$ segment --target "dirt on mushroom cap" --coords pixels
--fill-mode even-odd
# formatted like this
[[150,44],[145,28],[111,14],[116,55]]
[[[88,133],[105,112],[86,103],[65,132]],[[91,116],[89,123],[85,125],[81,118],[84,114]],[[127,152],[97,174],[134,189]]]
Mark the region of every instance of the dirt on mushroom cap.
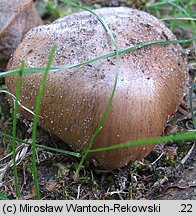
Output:
[[[186,63],[182,55],[182,48],[178,45],[170,45],[164,46],[150,46],[121,55],[118,82],[113,103],[102,129],[94,144],[93,148],[113,145],[133,140],[141,139],[160,135],[169,117],[174,114],[184,90],[187,79],[187,72]],[[40,125],[56,135],[77,151],[85,150],[94,132],[111,94],[115,78],[115,57],[95,62],[89,65],[81,67],[49,74],[41,107],[40,114],[42,118]],[[20,59],[25,59],[27,67],[45,66],[53,44],[58,45],[54,61],[55,66],[78,63],[108,53],[114,50],[114,46],[102,25],[94,16],[87,12],[81,12],[60,19],[51,24],[35,28],[30,31],[19,46],[9,64],[8,69],[20,68]],[[95,11],[105,20],[115,37],[120,49],[145,42],[172,40],[175,39],[174,35],[157,19],[147,13],[132,9],[124,8],[103,8]],[[107,169],[113,169],[121,167],[129,162],[145,156],[152,150],[153,145],[149,145],[90,154],[89,159],[95,159],[100,167]],[[43,74],[32,74],[23,76],[23,85],[20,99],[23,105],[33,110]],[[17,79],[14,75],[5,79],[9,91],[15,93]],[[31,115],[24,110],[20,110],[26,118],[32,119]]]

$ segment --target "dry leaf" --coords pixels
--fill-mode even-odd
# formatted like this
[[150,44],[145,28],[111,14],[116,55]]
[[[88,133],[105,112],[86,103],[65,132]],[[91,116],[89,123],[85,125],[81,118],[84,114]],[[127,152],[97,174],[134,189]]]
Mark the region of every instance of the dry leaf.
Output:
[[46,185],[46,189],[47,191],[51,191],[55,190],[57,183],[56,181],[52,181],[50,182]]
[[165,146],[165,150],[164,148],[165,152],[165,154],[172,160],[174,160],[175,156],[176,158],[178,147]]
[[25,33],[34,27],[42,24],[41,18],[40,18],[35,9],[34,5],[33,0],[17,0],[13,1],[1,0],[0,3],[0,68],[5,68],[8,61],[11,55],[15,50],[22,39]]

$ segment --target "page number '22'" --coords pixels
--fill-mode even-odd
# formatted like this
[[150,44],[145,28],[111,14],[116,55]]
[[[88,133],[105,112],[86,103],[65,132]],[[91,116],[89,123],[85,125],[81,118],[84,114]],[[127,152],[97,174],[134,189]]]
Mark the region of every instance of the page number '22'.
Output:
[[192,204],[181,204],[181,210],[178,212],[192,212]]

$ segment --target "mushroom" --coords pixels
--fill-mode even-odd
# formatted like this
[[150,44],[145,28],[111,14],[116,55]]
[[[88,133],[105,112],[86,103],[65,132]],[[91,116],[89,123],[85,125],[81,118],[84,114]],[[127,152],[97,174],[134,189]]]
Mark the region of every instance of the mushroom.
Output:
[[[164,45],[148,46],[120,56],[119,76],[116,90],[112,105],[106,118],[101,131],[94,143],[93,148],[98,148],[161,135],[169,118],[175,113],[180,100],[183,95],[187,81],[187,69],[180,45]],[[92,137],[109,100],[114,84],[116,67],[115,62],[115,56],[80,67],[49,73],[46,84],[40,111],[40,126],[62,139],[75,151],[84,151]],[[76,64],[113,51],[114,46],[109,36],[100,22],[90,12],[80,12],[61,18],[49,25],[44,25],[30,30],[22,41],[8,65],[8,70],[19,68],[23,58],[27,67],[45,67],[52,47],[55,43],[57,47],[53,66]],[[143,42],[163,41],[176,39],[174,35],[165,27],[163,23],[147,13],[133,9],[121,7],[117,8],[104,8],[95,10],[105,21],[113,33],[120,49]],[[145,156],[153,149],[155,145],[145,145],[88,154],[88,161],[95,161],[98,167],[109,170],[118,168]],[[23,75],[20,102],[29,109],[34,110],[39,88],[42,78],[42,73]],[[16,90],[17,76],[10,76],[5,79],[9,91],[14,94]],[[32,114],[23,109],[19,111],[28,119],[33,119]]]
[[14,0],[14,4],[13,1],[1,0],[0,3],[0,68],[5,68],[8,61],[11,55],[17,47],[25,33],[35,26],[43,24],[35,9],[34,6],[33,0]]

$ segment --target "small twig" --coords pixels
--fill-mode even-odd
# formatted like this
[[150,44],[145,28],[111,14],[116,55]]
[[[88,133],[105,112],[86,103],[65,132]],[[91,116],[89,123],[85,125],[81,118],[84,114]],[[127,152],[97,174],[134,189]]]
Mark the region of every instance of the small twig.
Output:
[[160,159],[164,154],[164,152],[162,152],[158,158],[153,162],[149,165],[154,165],[159,159],[160,161]]
[[[20,103],[20,101],[18,101],[18,105],[25,110],[30,113],[34,116],[35,115],[34,112],[29,109]],[[12,93],[11,93],[5,90],[0,90],[0,93],[5,93],[11,96],[15,104],[16,98]],[[40,116],[38,116],[41,118],[44,118]]]
[[26,171],[25,167],[26,163],[23,163],[23,185],[26,185],[27,184]]
[[189,112],[185,109],[181,107],[180,108],[179,106],[177,111],[184,116],[187,117],[189,116]]
[[82,200],[86,199],[86,197],[91,195],[91,192],[89,190],[85,195],[80,198],[80,200]]
[[[0,170],[0,187],[3,186],[3,179],[5,174],[7,170],[13,166],[13,161],[11,157],[12,157],[13,152],[10,153],[0,160],[1,165]],[[16,165],[18,165],[23,159],[25,157],[28,150],[28,145],[24,144],[21,145],[16,148]]]
[[196,184],[192,184],[185,186],[175,185],[171,185],[166,188],[164,193],[165,193],[169,190],[177,188],[178,189],[184,190],[194,187],[196,187]]
[[116,194],[119,196],[120,200],[124,200],[121,194],[120,193]]
[[186,121],[185,125],[188,130],[194,129],[192,128],[194,127],[192,121],[188,120],[189,121]]
[[[178,123],[185,120],[190,120],[191,118],[191,113],[189,113],[188,116],[184,116],[180,118],[179,117],[176,121],[176,123]],[[195,110],[194,115],[196,112]]]
[[[16,150],[18,153],[17,152],[18,155],[16,159],[17,159],[18,163],[20,163],[21,159],[22,158],[24,157],[20,157],[23,155],[23,150],[25,149],[25,154],[27,149],[26,148],[28,148],[28,145],[24,144],[22,144],[16,148]],[[1,159],[0,158],[0,163],[2,163],[8,159],[10,159],[12,156],[12,152],[6,155],[6,156]]]
[[191,184],[187,186],[183,186],[177,185],[169,188],[175,188],[175,187],[179,189],[183,189],[181,190],[187,189],[192,187],[196,187],[196,184]]
[[81,185],[79,183],[78,188],[77,199],[81,198],[80,197],[80,193],[81,189],[80,191]]
[[188,64],[188,69],[191,70],[195,70],[196,68],[196,62],[191,62],[189,63]]
[[164,196],[165,197],[168,193],[170,190],[174,190],[176,188],[181,190],[185,190],[193,187],[196,187],[196,184],[193,184],[186,186],[172,185],[167,187],[164,191],[165,192],[153,198],[154,199],[159,199]]
[[94,176],[92,170],[90,170],[91,178],[93,182],[94,180]]
[[168,179],[165,175],[162,179],[160,179],[154,183],[150,189],[151,190],[156,187],[163,185],[164,183],[168,181]]
[[195,146],[195,143],[194,143],[186,155],[181,161],[181,164],[184,164],[190,156]]
[[36,158],[37,164],[40,164],[40,160],[38,154],[38,149],[36,149]]
[[119,195],[120,194],[127,194],[129,192],[125,192],[121,190],[119,190],[115,191],[107,192],[107,194],[109,194],[111,196],[115,194]]

